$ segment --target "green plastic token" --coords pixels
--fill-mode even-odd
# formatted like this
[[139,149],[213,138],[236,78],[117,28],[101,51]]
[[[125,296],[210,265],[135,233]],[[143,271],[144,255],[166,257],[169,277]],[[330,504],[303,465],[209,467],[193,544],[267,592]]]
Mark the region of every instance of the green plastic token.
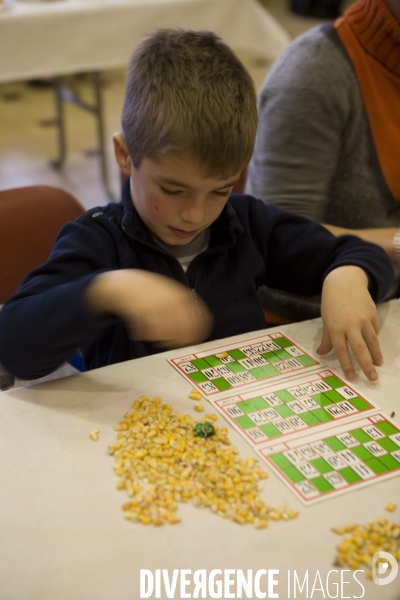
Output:
[[213,425],[211,423],[207,422],[200,422],[202,423],[197,423],[193,428],[193,432],[195,437],[200,437],[204,438],[209,437],[213,435],[215,435],[215,429]]

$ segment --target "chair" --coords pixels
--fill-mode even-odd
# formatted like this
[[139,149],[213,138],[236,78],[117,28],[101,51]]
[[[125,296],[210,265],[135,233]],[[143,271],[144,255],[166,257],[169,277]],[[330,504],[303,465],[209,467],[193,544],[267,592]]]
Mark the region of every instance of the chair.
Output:
[[[45,185],[36,185],[25,187],[0,190],[0,305],[13,295],[24,276],[47,260],[59,231],[64,224],[75,219],[83,213],[84,209],[75,197],[63,189]],[[11,376],[2,371],[0,364],[0,390],[12,386]],[[71,364],[82,370],[78,356],[71,359]]]
[[63,189],[44,185],[32,186],[0,190],[0,304],[4,303],[16,290],[23,277],[33,269],[42,264],[47,260],[57,235],[63,225],[70,221],[74,220],[83,213],[84,209],[77,199]]

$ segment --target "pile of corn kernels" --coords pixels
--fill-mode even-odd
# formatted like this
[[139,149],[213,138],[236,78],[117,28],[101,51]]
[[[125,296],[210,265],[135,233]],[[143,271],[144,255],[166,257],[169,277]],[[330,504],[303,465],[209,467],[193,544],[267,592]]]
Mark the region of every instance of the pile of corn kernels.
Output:
[[265,528],[270,520],[290,519],[297,516],[297,511],[291,510],[284,504],[277,508],[268,507],[259,497],[259,481],[268,477],[254,458],[240,459],[237,449],[229,442],[227,429],[216,425],[217,416],[212,414],[205,416],[201,422],[213,422],[216,434],[211,437],[197,437],[192,433],[196,422],[192,417],[175,411],[158,397],[151,399],[143,395],[133,403],[132,409],[115,428],[118,432],[117,442],[109,447],[109,454],[115,457],[115,471],[120,478],[117,488],[127,492],[131,499],[123,505],[124,517],[130,521],[153,525],[172,524],[180,521],[177,511],[178,503],[191,501],[196,507],[207,507],[220,516],[241,524],[252,523],[258,528]]
[[[347,566],[354,570],[361,569],[364,564],[368,569],[366,573],[368,578],[372,578],[372,558],[377,551],[384,551],[389,553],[398,561],[400,561],[400,525],[397,523],[390,523],[386,516],[381,516],[375,521],[369,520],[366,524],[362,525],[355,524],[334,528],[333,531],[340,535],[347,535],[337,547],[337,553],[335,565],[340,567]],[[391,512],[395,509],[395,505],[391,502],[386,508]]]

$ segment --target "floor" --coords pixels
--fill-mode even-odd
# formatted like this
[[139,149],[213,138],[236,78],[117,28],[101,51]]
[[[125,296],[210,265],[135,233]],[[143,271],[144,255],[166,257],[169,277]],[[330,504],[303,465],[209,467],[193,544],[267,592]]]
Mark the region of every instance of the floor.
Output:
[[[57,131],[55,117],[54,93],[52,87],[36,87],[24,81],[0,86],[0,189],[37,184],[46,184],[62,187],[76,196],[86,208],[105,204],[109,199],[102,182],[96,143],[95,123],[91,115],[72,105],[66,105],[68,156],[64,167],[58,170],[52,166],[52,161],[57,155]],[[112,152],[111,135],[120,129],[120,117],[124,88],[124,70],[107,71],[102,74],[107,150],[107,161],[110,185],[113,196],[118,199],[120,186],[119,173]],[[302,17],[290,11],[289,0],[259,0],[294,38],[309,28],[321,22],[321,19]],[[239,54],[252,75],[258,89],[270,65],[259,56]],[[69,78],[69,84],[87,101],[91,100],[91,83],[88,74]],[[354,0],[344,0],[343,9]]]

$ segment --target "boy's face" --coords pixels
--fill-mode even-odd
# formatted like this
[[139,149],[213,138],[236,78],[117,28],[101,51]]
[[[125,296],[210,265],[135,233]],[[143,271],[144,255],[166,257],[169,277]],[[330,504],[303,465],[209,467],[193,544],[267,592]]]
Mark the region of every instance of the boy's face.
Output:
[[[143,221],[151,232],[160,240],[171,245],[186,245],[192,241],[218,218],[226,203],[234,184],[239,178],[240,172],[224,180],[208,177],[204,177],[195,159],[170,155],[165,155],[157,160],[147,158],[143,159],[138,169],[129,163],[130,173],[123,169],[123,172],[131,175],[131,194],[134,206]],[[117,161],[121,164],[116,147]]]

